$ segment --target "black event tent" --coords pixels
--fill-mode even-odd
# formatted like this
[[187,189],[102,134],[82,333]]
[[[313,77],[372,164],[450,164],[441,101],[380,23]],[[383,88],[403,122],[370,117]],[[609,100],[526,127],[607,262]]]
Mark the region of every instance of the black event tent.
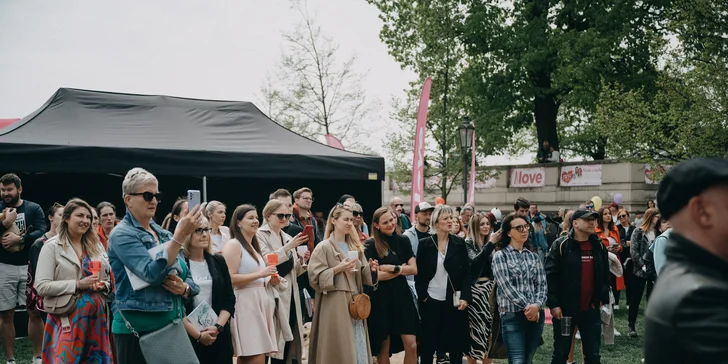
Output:
[[63,203],[70,197],[81,197],[93,205],[103,200],[114,202],[122,215],[121,184],[125,172],[134,167],[143,167],[158,176],[161,189],[167,197],[158,210],[158,219],[169,211],[175,196],[185,196],[188,189],[203,189],[206,183],[208,200],[218,199],[233,207],[242,203],[255,203],[261,210],[267,199],[268,194],[278,188],[285,188],[292,192],[303,186],[313,189],[316,199],[313,210],[327,212],[343,193],[356,195],[368,214],[381,205],[384,158],[349,152],[330,147],[291,132],[272,121],[250,102],[200,100],[176,97],[139,95],[61,88],[40,108],[26,117],[0,130],[0,173],[14,172],[21,176],[23,183],[23,197],[39,203],[45,209],[53,202]]
[[307,179],[347,180],[384,180],[384,162],[382,158],[343,151],[311,140],[287,130],[271,120],[250,102],[198,100],[174,97],[125,94],[61,88],[40,108],[28,116],[0,131],[0,153],[2,157],[2,169],[32,172],[124,173],[133,167],[141,165],[159,175],[179,175],[182,167],[188,168],[187,174],[212,177],[282,178],[300,178],[304,173]]

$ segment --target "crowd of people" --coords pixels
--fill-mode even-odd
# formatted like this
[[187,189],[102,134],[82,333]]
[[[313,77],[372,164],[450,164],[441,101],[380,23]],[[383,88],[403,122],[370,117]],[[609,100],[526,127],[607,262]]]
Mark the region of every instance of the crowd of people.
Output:
[[[538,206],[520,197],[507,216],[497,209],[481,212],[468,205],[458,208],[425,202],[414,205],[414,220],[410,221],[399,198],[374,211],[370,226],[364,223],[362,207],[352,195],[344,195],[331,209],[322,226],[312,211],[313,191],[304,187],[292,193],[282,188],[272,193],[262,211],[247,203],[236,207],[227,221],[227,206],[217,200],[190,207],[187,200],[178,199],[161,226],[153,220],[163,196],[155,175],[138,167],[128,171],[121,186],[126,214],[118,220],[115,205],[103,201],[94,208],[80,198],[51,206],[45,214],[39,205],[22,198],[22,182],[15,173],[0,177],[2,248],[0,252],[0,333],[8,364],[14,363],[14,309],[25,304],[35,363],[223,363],[237,357],[237,363],[317,363],[388,364],[392,355],[404,351],[404,364],[460,362],[464,356],[470,364],[506,357],[511,364],[531,363],[542,338],[547,307],[554,321],[552,364],[573,363],[575,338],[580,337],[584,364],[600,363],[601,343],[614,344],[613,311],[620,309],[620,292],[626,290],[630,337],[638,336],[638,311],[645,290],[648,298],[671,253],[671,216],[681,216],[676,200],[661,196],[671,215],[663,216],[651,200],[639,224],[632,224],[629,211],[615,204],[598,208],[590,201],[552,217],[538,211]],[[303,340],[305,322],[312,322],[307,352]],[[704,208],[705,219],[713,218],[714,210],[690,205],[695,209]]]

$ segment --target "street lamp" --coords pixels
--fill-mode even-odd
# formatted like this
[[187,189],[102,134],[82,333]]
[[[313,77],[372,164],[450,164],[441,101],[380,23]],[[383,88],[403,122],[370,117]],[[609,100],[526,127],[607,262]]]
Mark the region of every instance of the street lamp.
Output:
[[463,160],[463,194],[464,204],[467,204],[468,200],[467,196],[468,190],[468,156],[471,151],[472,153],[472,140],[473,134],[475,129],[472,122],[470,121],[469,117],[465,116],[462,124],[459,128],[460,144],[461,144]]

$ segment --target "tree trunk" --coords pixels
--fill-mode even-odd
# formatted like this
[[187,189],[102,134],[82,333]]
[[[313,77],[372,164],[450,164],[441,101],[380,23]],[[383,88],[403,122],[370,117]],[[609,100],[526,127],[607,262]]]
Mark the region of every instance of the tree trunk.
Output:
[[604,160],[606,157],[606,150],[607,138],[600,138],[600,139],[596,141],[596,147],[593,152],[590,156],[595,160]]
[[[536,125],[538,141],[538,149],[542,146],[544,141],[548,141],[554,148],[559,149],[559,143],[557,131],[557,117],[559,105],[556,101],[554,96],[550,95],[539,95],[535,97],[534,104],[534,117]],[[550,88],[550,74],[549,77],[548,83]]]

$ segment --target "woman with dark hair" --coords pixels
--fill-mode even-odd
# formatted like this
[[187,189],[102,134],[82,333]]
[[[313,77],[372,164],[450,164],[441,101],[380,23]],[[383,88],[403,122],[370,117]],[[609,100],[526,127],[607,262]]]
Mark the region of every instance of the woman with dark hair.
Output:
[[236,299],[232,287],[230,275],[226,262],[222,256],[214,253],[211,237],[211,225],[207,218],[201,217],[199,226],[184,242],[184,252],[185,260],[190,269],[193,280],[200,286],[200,293],[185,303],[185,308],[188,315],[204,301],[209,305],[218,317],[217,321],[212,325],[198,330],[189,319],[185,317],[185,327],[189,336],[198,359],[203,364],[229,363],[233,355],[232,341],[229,324],[229,320],[234,312]]
[[660,219],[659,209],[651,208],[646,211],[641,225],[634,230],[631,239],[631,258],[633,262],[633,292],[630,294],[632,299],[628,302],[629,306],[628,324],[629,326],[629,336],[634,337],[638,336],[635,326],[641,300],[646,286],[648,290],[646,294],[648,301],[652,290],[653,283],[647,280],[647,268],[643,260],[644,254],[648,251],[649,247],[659,234],[655,234],[655,227]]
[[[598,210],[597,225],[595,228],[595,232],[602,240],[608,251],[619,257],[623,249],[619,232],[613,220],[611,207],[603,207]],[[620,291],[625,288],[623,277],[612,274],[611,277],[611,284],[613,296],[615,297],[615,303]]]
[[494,317],[497,313],[491,299],[495,291],[495,282],[492,270],[492,256],[496,243],[500,238],[500,232],[491,235],[492,230],[491,213],[485,214],[478,213],[473,216],[468,226],[468,237],[465,242],[473,275],[475,279],[472,289],[472,301],[468,311],[470,334],[470,346],[466,354],[469,364],[475,364],[479,359],[484,363],[492,363],[490,352],[494,341],[493,330]]
[[647,209],[655,209],[656,207],[655,201],[651,199],[652,200],[648,200],[647,205]]
[[172,233],[175,231],[176,227],[180,220],[183,216],[187,215],[188,211],[188,203],[186,199],[182,198],[178,198],[175,202],[170,213],[165,217],[162,224],[162,228]]
[[236,299],[234,317],[231,321],[231,325],[234,353],[239,364],[264,364],[266,354],[276,352],[278,348],[276,337],[271,300],[266,290],[266,285],[278,285],[280,281],[275,265],[268,265],[264,259],[256,235],[259,224],[257,211],[253,205],[241,205],[236,208],[231,218],[230,225],[231,240],[227,241],[223,247],[222,254],[228,267]]
[[109,202],[104,201],[98,204],[96,208],[97,213],[99,218],[99,225],[97,231],[100,240],[105,249],[108,250],[108,237],[111,233],[116,224],[116,207]]
[[501,229],[502,233],[498,248],[493,258],[493,274],[498,285],[497,297],[502,323],[503,340],[508,353],[509,363],[523,363],[530,364],[540,343],[544,322],[543,308],[546,302],[547,294],[547,284],[545,271],[541,260],[537,254],[524,247],[528,239],[529,227],[528,221],[516,214],[510,214],[504,220]]
[[[633,264],[630,253],[631,247],[631,236],[635,229],[630,220],[630,213],[625,209],[620,209],[617,213],[618,222],[617,227],[620,235],[620,239],[622,247],[622,251],[619,257],[624,266],[623,273],[623,278],[625,285],[625,297],[628,307],[632,293]],[[619,311],[620,307],[619,302],[621,298],[618,291],[615,297],[615,302],[614,309]]]
[[372,237],[366,240],[364,252],[367,259],[379,261],[379,284],[377,289],[371,293],[372,311],[367,321],[369,329],[369,336],[373,355],[377,356],[377,364],[388,364],[390,355],[405,350],[404,364],[417,364],[417,350],[416,337],[418,325],[418,317],[414,301],[405,276],[417,275],[417,267],[415,258],[409,238],[403,236],[396,233],[396,217],[394,211],[387,207],[381,207],[374,212],[372,227]]
[[422,325],[420,360],[422,364],[431,364],[435,351],[449,352],[452,363],[462,361],[463,353],[469,349],[469,331],[468,318],[466,310],[472,301],[472,293],[471,288],[473,280],[470,273],[470,263],[464,239],[450,233],[455,217],[452,208],[446,205],[438,205],[433,211],[431,219],[431,229],[435,234],[420,240],[416,259],[418,273],[415,277],[415,286],[419,302]]
[[566,210],[564,214],[564,219],[561,225],[562,230],[559,235],[559,237],[563,237],[568,236],[569,232],[570,231],[572,227],[572,223],[571,219],[574,212],[574,210]]
[[[101,292],[110,290],[110,285],[103,266],[108,266],[108,262],[102,256],[103,250],[95,230],[91,229],[92,209],[84,200],[72,199],[65,206],[58,234],[49,240],[42,248],[38,261],[36,288],[39,295],[43,297],[44,307],[48,312],[43,343],[42,359],[44,363],[55,363],[60,358],[65,363],[113,363],[105,304]],[[91,271],[92,262],[100,265],[101,269],[97,274]],[[69,304],[73,305],[65,312],[57,312]]]

